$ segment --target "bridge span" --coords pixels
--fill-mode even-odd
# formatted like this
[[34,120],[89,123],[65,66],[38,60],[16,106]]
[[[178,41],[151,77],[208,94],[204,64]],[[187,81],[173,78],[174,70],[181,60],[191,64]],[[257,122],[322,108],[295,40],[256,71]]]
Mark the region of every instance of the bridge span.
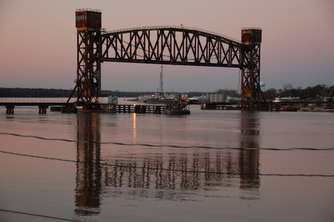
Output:
[[[6,108],[6,114],[13,115],[14,113],[15,107],[19,106],[22,107],[22,106],[27,107],[32,107],[34,106],[38,107],[38,113],[41,114],[46,114],[49,107],[54,106],[64,107],[68,104],[64,98],[13,98],[0,98],[0,107],[2,106]],[[73,103],[75,99],[73,99],[69,102]]]

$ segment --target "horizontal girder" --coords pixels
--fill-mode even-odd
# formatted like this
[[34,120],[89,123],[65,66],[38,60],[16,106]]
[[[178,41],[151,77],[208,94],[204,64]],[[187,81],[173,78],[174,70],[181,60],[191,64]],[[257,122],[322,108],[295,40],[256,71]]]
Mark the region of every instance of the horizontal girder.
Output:
[[162,26],[160,27],[146,27],[114,31],[107,33],[102,33],[102,56],[101,61],[140,63],[163,64],[204,66],[242,68],[244,63],[242,60],[242,49],[243,45],[241,43],[216,34],[188,28],[178,27],[168,27]]

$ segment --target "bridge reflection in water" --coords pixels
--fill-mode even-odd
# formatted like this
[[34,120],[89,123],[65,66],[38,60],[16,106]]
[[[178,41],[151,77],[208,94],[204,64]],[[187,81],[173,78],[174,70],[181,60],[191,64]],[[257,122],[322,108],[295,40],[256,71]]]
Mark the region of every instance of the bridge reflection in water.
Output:
[[75,214],[83,216],[99,213],[101,189],[101,176],[102,172],[100,164],[101,156],[101,145],[97,142],[100,142],[100,116],[96,113],[78,113],[77,118],[77,158],[76,189],[75,201],[76,205]]
[[259,168],[259,139],[260,129],[258,113],[256,112],[242,112],[241,114],[240,133],[241,137],[240,142],[240,148],[254,148],[254,150],[244,149],[240,149],[239,158],[239,164],[240,180],[241,178],[240,185],[240,189],[257,189],[260,187]]
[[[77,146],[77,169],[75,202],[76,206],[75,213],[80,216],[98,214],[100,210],[100,200],[102,195],[107,196],[125,196],[177,200],[184,199],[188,192],[192,191],[190,195],[196,195],[196,191],[202,194],[218,188],[228,188],[238,186],[241,191],[247,191],[245,195],[241,192],[240,199],[258,199],[258,190],[260,186],[259,169],[259,146],[259,121],[256,113],[242,113],[240,119],[240,148],[252,147],[256,149],[252,150],[241,149],[237,150],[224,150],[220,151],[214,150],[193,149],[189,150],[170,149],[166,152],[159,148],[156,152],[151,148],[149,153],[136,152],[127,154],[108,156],[102,161],[101,157],[100,132],[100,117],[98,113],[78,113],[77,128],[78,141]],[[248,195],[250,190],[252,194]]]

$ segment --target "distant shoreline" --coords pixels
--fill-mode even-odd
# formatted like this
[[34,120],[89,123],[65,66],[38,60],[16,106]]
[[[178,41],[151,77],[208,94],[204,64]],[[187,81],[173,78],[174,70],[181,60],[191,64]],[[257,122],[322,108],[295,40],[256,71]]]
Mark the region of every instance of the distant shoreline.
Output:
[[[62,89],[54,89],[32,88],[6,88],[0,87],[0,97],[40,97],[56,97],[54,98],[63,97],[68,97],[72,94],[72,90]],[[120,97],[137,97],[141,95],[149,94],[153,94],[157,92],[144,91],[140,92],[118,91],[106,90],[102,90],[101,97],[111,96],[109,95]],[[203,94],[205,94],[208,92],[188,92],[186,93],[190,96],[199,96]]]
[[[330,100],[330,102],[334,102],[334,85],[317,85],[313,86],[309,86],[304,88],[300,88],[286,87],[282,89],[276,89],[272,88],[263,90],[263,96],[268,100],[273,100],[278,97],[280,98],[289,97],[297,97],[302,100],[313,101]],[[63,97],[68,97],[72,94],[72,89],[57,89],[35,88],[10,88],[0,87],[0,98],[7,97],[30,97],[35,98],[52,97],[56,98]],[[158,92],[150,91],[134,91],[102,90],[101,97],[115,96],[120,97],[136,97],[144,95],[156,94]],[[176,93],[184,93],[191,97],[198,97],[202,95],[205,95],[209,92],[218,92],[228,96],[236,97],[241,96],[237,90],[223,89],[215,90],[201,91],[179,92],[166,92],[171,94]]]

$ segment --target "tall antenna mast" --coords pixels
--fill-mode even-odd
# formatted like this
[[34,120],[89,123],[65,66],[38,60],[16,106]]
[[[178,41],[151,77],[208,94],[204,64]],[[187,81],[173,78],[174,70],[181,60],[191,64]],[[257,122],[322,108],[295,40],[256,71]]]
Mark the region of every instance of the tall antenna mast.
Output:
[[163,88],[163,65],[161,65],[160,80],[160,93],[162,97],[164,95]]

